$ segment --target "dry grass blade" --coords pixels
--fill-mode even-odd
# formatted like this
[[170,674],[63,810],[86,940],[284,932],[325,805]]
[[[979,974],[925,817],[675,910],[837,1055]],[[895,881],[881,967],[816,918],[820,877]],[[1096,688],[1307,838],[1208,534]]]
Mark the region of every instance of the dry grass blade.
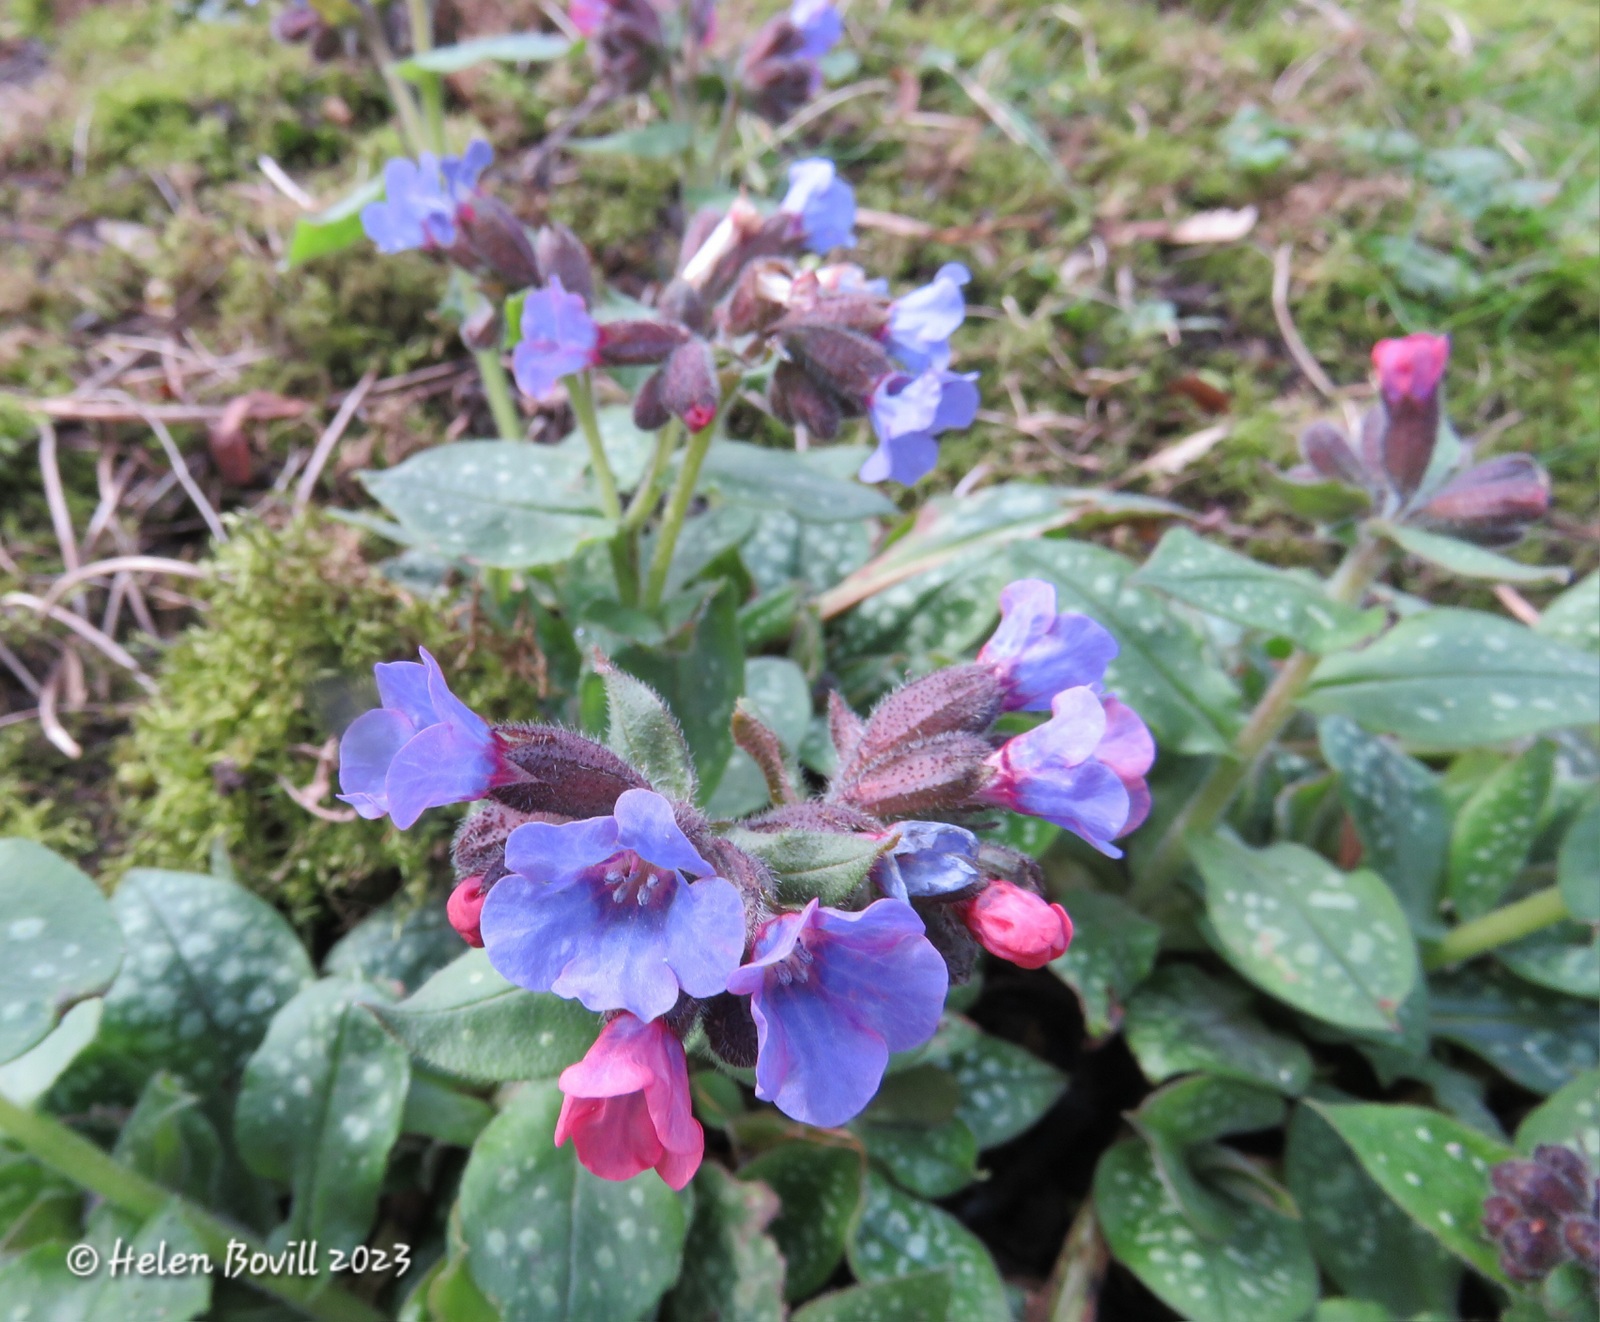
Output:
[[210,571],[185,561],[150,555],[125,555],[104,559],[76,569],[60,577],[52,586],[43,599],[46,605],[53,605],[79,583],[98,576],[132,571],[171,574],[192,578],[205,578]]
[[1306,346],[1295,325],[1289,305],[1289,291],[1293,245],[1285,243],[1279,246],[1274,255],[1274,270],[1272,286],[1272,306],[1279,330],[1291,355],[1303,373],[1322,394],[1331,400],[1337,397],[1337,389]]
[[0,640],[0,661],[17,679],[32,697],[38,698],[41,688],[40,683],[28,669],[19,656]]
[[[54,533],[58,542],[64,567],[69,573],[79,567],[76,537],[60,474],[57,453],[57,438],[55,430],[49,422],[43,422],[40,429],[39,458],[43,484]],[[81,595],[72,604],[78,614],[85,614],[88,605]]]
[[67,757],[74,760],[82,757],[83,749],[60,722],[57,707],[58,695],[64,670],[62,658],[53,667],[39,693],[37,715],[42,730],[49,742]]
[[30,593],[10,592],[0,597],[0,606],[10,606],[28,609],[66,626],[117,665],[129,671],[139,683],[149,691],[156,692],[156,685],[142,670],[132,656],[115,641],[86,620]]
[[228,536],[217,513],[195,481],[179,448],[165,424],[141,402],[128,397],[130,403],[155,433],[172,467],[173,475],[189,497],[217,541],[227,543]]
[[358,384],[345,398],[335,416],[318,441],[297,486],[293,504],[295,514],[303,511],[311,499],[317,479],[347,427],[377,379],[377,369],[375,365],[365,373]]

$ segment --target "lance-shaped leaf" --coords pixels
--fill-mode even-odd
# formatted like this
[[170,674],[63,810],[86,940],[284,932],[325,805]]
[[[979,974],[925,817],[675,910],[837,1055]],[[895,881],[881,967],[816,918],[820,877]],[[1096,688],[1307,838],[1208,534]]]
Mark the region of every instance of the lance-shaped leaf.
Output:
[[1453,1258],[1400,1208],[1366,1172],[1339,1134],[1312,1107],[1298,1106],[1289,1127],[1285,1157],[1285,1177],[1304,1218],[1307,1236],[1319,1263],[1345,1294],[1382,1303],[1398,1318],[1452,1314],[1462,1272]]
[[1308,849],[1287,842],[1254,851],[1229,836],[1217,835],[1190,843],[1190,854],[1205,879],[1209,938],[1239,971],[1273,997],[1324,1021],[1348,1028],[1381,1029],[1395,1026],[1397,1011],[1418,977],[1417,952],[1405,916],[1388,885],[1376,874],[1366,870],[1345,874]]
[[675,121],[660,121],[640,127],[623,130],[598,137],[573,139],[566,144],[568,150],[582,154],[606,156],[630,156],[652,160],[667,160],[680,156],[693,142],[693,129],[691,125]]
[[784,1261],[774,1240],[764,1231],[779,1211],[779,1200],[771,1189],[759,1183],[736,1179],[721,1166],[709,1162],[702,1165],[694,1180],[694,1214],[684,1246],[684,1271],[670,1298],[668,1314],[673,1322],[714,1322],[718,1319],[738,1319],[742,1322],[782,1322],[784,1315]]
[[397,984],[402,993],[415,990],[462,953],[462,939],[450,925],[445,905],[436,901],[409,904],[391,901],[375,910],[337,941],[323,960],[324,975],[363,979],[380,985]]
[[1363,610],[1331,599],[1315,580],[1268,566],[1201,538],[1185,528],[1173,528],[1164,535],[1154,554],[1133,578],[1135,583],[1150,587],[1205,612],[1293,642],[1314,652],[1327,652],[1351,646],[1374,634],[1385,620],[1381,609]]
[[198,1096],[187,1091],[175,1077],[160,1072],[150,1078],[118,1136],[113,1153],[117,1159],[155,1182],[204,1206],[215,1206],[219,1200],[224,1172],[224,1153],[221,1141]]
[[343,198],[315,214],[298,218],[295,223],[285,258],[285,265],[293,267],[319,257],[341,251],[365,240],[365,235],[360,216],[362,209],[384,196],[384,181],[381,175],[366,181]]
[[123,961],[123,934],[105,898],[90,877],[51,851],[27,839],[0,839],[0,1036],[0,1063],[14,1059],[45,1038],[74,1004],[107,989]]
[[795,829],[771,833],[737,829],[729,833],[729,839],[737,847],[766,864],[777,882],[779,897],[787,903],[802,905],[814,897],[824,904],[836,905],[850,895],[866,878],[877,858],[894,843],[893,835],[881,841],[867,836]]
[[1530,1154],[1541,1143],[1560,1143],[1578,1147],[1587,1152],[1592,1164],[1600,1165],[1600,1068],[1585,1070],[1564,1085],[1525,1117],[1516,1132],[1516,1146],[1523,1154]]
[[1294,1322],[1308,1312],[1316,1298],[1316,1270],[1300,1223],[1252,1202],[1229,1201],[1232,1220],[1223,1237],[1214,1241],[1200,1238],[1159,1178],[1149,1148],[1142,1142],[1128,1140],[1104,1152],[1095,1173],[1093,1194],[1100,1224],[1112,1254],[1162,1300],[1192,1322]]
[[1055,1104],[1067,1086],[1061,1072],[1020,1045],[986,1034],[978,1034],[949,1055],[948,1063],[962,1091],[955,1115],[969,1126],[980,1148],[986,1149],[1004,1143],[1028,1130]]
[[472,950],[462,955],[401,1003],[374,1007],[379,1018],[421,1062],[448,1073],[480,1082],[551,1078],[583,1056],[599,1031],[599,1019],[576,1002],[516,987],[496,973],[482,950]]
[[788,1141],[767,1150],[739,1170],[740,1178],[765,1184],[779,1196],[780,1211],[767,1230],[778,1245],[786,1264],[785,1295],[791,1301],[811,1295],[829,1279],[845,1252],[845,1244],[862,1199],[863,1161],[858,1153],[849,1149],[802,1141]]
[[1160,970],[1130,999],[1125,1024],[1126,1039],[1146,1077],[1154,1084],[1190,1071],[1204,1071],[1249,1082],[1261,1082],[1290,1096],[1303,1092],[1311,1077],[1312,1060],[1299,1041],[1270,1029],[1250,1011],[1251,994],[1239,985],[1214,980],[1190,964],[1173,964]]
[[694,802],[696,785],[693,762],[680,725],[659,695],[648,685],[601,659],[595,666],[604,683],[609,715],[607,743],[622,759],[639,770],[658,792],[682,802]]
[[[839,456],[830,455],[836,447],[802,453],[722,439],[709,450],[702,471],[703,480],[730,502],[751,505],[763,511],[782,510],[803,521],[814,523],[836,523],[868,518],[894,516],[896,507],[880,490],[837,475]],[[863,451],[849,467],[857,467]]]
[[1074,923],[1074,935],[1067,951],[1048,966],[1076,993],[1084,1013],[1086,1030],[1092,1039],[1104,1038],[1121,1026],[1125,1004],[1132,993],[1151,973],[1160,944],[1161,929],[1114,896],[1083,890],[1066,897]]
[[1502,618],[1482,612],[1450,609],[1426,611],[1404,619],[1380,639],[1359,651],[1326,657],[1318,666],[1301,703],[1315,713],[1348,715],[1370,731],[1395,734],[1417,746],[1441,749],[1467,748],[1600,721],[1600,659]]
[[683,1204],[652,1170],[623,1182],[602,1180],[578,1164],[572,1143],[556,1148],[552,1139],[563,1096],[553,1084],[540,1083],[522,1089],[478,1139],[461,1180],[458,1218],[472,1278],[508,1322],[633,1322],[647,1314],[679,1274],[686,1227]]
[[1403,525],[1380,523],[1377,530],[1404,551],[1459,576],[1508,583],[1566,582],[1570,576],[1568,569],[1525,564],[1480,546],[1451,537]]
[[1565,591],[1546,607],[1542,614],[1537,627],[1539,633],[1584,651],[1600,653],[1600,572],[1590,574]]
[[1596,860],[1600,858],[1600,792],[1593,792],[1580,806],[1562,840],[1557,857],[1557,881],[1563,901],[1574,920],[1590,924],[1600,924],[1600,881],[1596,877]]
[[396,65],[396,72],[413,81],[419,81],[424,74],[443,75],[456,73],[481,63],[494,62],[513,64],[543,63],[559,59],[571,49],[571,43],[561,36],[545,33],[510,33],[479,38],[414,54]]
[[1600,933],[1590,926],[1573,922],[1562,922],[1494,951],[1496,959],[1523,980],[1545,989],[1592,1000],[1600,998]]
[[246,1068],[235,1112],[234,1131],[240,1154],[256,1173],[289,1183],[293,1197],[286,1237],[315,1240],[346,1252],[364,1240],[371,1228],[390,1150],[399,1134],[409,1081],[409,1062],[404,1048],[381,1027],[368,1005],[382,996],[376,987],[346,979],[329,979],[309,986],[279,1011]]
[[1540,810],[1548,794],[1554,762],[1554,744],[1542,740],[1520,756],[1499,768],[1474,791],[1457,815],[1450,842],[1448,880],[1448,892],[1459,916],[1467,919],[1487,913],[1504,899],[1525,861],[1535,836]]
[[1369,734],[1348,717],[1329,716],[1319,723],[1319,737],[1323,755],[1339,777],[1339,792],[1361,839],[1364,865],[1379,873],[1391,886],[1415,931],[1430,931],[1438,928],[1438,902],[1450,836],[1450,815],[1435,774],[1389,742]]
[[[929,1125],[902,1123],[871,1107],[853,1124],[871,1156],[905,1189],[925,1198],[946,1198],[970,1184],[977,1176],[978,1142],[966,1123],[953,1115],[942,1123]],[[902,1073],[886,1080],[886,1085],[911,1076]]]
[[1467,969],[1432,979],[1431,1024],[1433,1034],[1462,1046],[1489,1061],[1507,1077],[1536,1093],[1549,1094],[1598,1062],[1600,1051],[1595,1028],[1595,1005],[1535,989],[1502,974]]
[[1488,1277],[1502,1281],[1495,1251],[1481,1229],[1482,1204],[1490,1193],[1488,1168],[1512,1155],[1509,1149],[1449,1116],[1424,1108],[1406,1105],[1309,1103],[1348,1145],[1372,1180],[1413,1220],[1448,1250]]

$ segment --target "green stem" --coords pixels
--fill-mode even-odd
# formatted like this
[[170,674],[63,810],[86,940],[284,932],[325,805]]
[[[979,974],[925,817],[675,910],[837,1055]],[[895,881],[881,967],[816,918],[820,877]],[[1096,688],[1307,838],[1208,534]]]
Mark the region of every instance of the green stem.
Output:
[[501,439],[509,441],[520,441],[526,439],[526,430],[512,396],[510,383],[499,353],[493,350],[476,350],[474,355],[486,398]]
[[656,445],[638,485],[629,501],[624,513],[623,526],[627,532],[636,533],[645,523],[654,509],[658,495],[657,487],[675,449],[683,426],[678,419],[673,418],[657,432]]
[[[437,73],[425,72],[420,77],[418,85],[429,148],[441,156],[445,149],[442,78]],[[431,12],[429,0],[406,0],[413,50],[417,55],[426,53],[434,49]]]
[[[1298,650],[1284,663],[1226,756],[1218,760],[1190,799],[1169,824],[1132,890],[1132,899],[1141,905],[1150,902],[1174,881],[1187,859],[1187,838],[1210,830],[1219,822],[1237,792],[1294,714],[1296,704],[1318,661],[1316,654]],[[1347,605],[1358,601],[1381,567],[1385,553],[1382,543],[1364,532],[1328,584],[1327,595]]]
[[593,471],[599,492],[602,509],[607,518],[617,521],[622,519],[623,511],[615,477],[605,450],[593,399],[592,381],[589,373],[585,371],[564,378],[575,417],[588,443]]
[[680,471],[672,488],[658,534],[646,584],[645,607],[653,609],[661,604],[676,545],[694,495],[700,471],[713,439],[720,428],[721,412],[716,419],[699,432],[690,434]]
[[1424,956],[1423,965],[1430,971],[1450,965],[1517,940],[1569,918],[1570,914],[1557,887],[1552,886],[1456,927],[1439,940]]
[[411,89],[397,71],[394,55],[383,29],[381,19],[366,0],[358,0],[357,6],[365,42],[377,66],[399,121],[402,135],[411,151],[417,154],[426,149],[428,142]]
[[723,166],[736,124],[739,101],[739,87],[736,81],[729,85],[717,133],[707,171],[707,182],[713,186],[720,183],[723,177]]
[[[22,1108],[0,1095],[0,1129],[41,1162],[119,1208],[146,1220],[172,1202],[179,1204],[184,1222],[194,1231],[214,1265],[226,1262],[230,1243],[240,1244],[246,1253],[267,1252],[265,1246],[219,1218],[134,1171],[50,1115]],[[320,1322],[385,1322],[382,1313],[326,1279],[246,1275],[242,1279]]]

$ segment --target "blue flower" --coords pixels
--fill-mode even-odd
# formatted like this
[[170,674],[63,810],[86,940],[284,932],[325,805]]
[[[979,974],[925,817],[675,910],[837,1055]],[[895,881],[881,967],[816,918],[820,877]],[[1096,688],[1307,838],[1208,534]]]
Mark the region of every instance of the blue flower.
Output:
[[962,288],[971,278],[967,268],[957,263],[949,263],[940,268],[933,281],[891,303],[886,339],[889,353],[909,371],[915,373],[948,367],[950,358],[949,339],[965,319],[965,303]]
[[728,991],[749,995],[757,1032],[756,1095],[801,1122],[821,1126],[842,1125],[862,1110],[879,1088],[890,1052],[908,1050],[926,1042],[937,1028],[949,982],[945,962],[926,938],[922,922],[907,903],[882,898],[860,912],[845,912],[810,902],[802,912],[778,915],[759,935],[751,960],[728,979]]
[[746,931],[743,902],[737,887],[716,875],[675,822],[671,803],[651,790],[633,789],[620,795],[612,815],[559,824],[535,822],[519,826],[508,838],[504,859],[511,873],[494,885],[481,913],[481,933],[492,965],[510,982],[577,1000],[593,1011],[626,1010],[646,1022],[672,1010],[681,990],[699,998],[722,993],[744,950]]
[[579,295],[567,292],[558,277],[552,277],[547,288],[530,292],[524,301],[521,319],[521,339],[513,353],[513,372],[518,386],[525,394],[536,398],[548,392],[558,380],[594,365],[598,360],[599,330]]
[[1057,613],[1055,586],[1040,579],[1023,579],[1009,584],[1000,594],[1001,623],[977,656],[978,664],[988,666],[1006,691],[1004,710],[1047,711],[1055,694],[1069,688],[1088,686],[1099,689],[1107,666],[1120,650],[1114,638],[1092,618],[1079,613]]
[[855,196],[849,184],[839,178],[832,162],[823,158],[810,158],[792,164],[788,170],[789,188],[780,206],[780,211],[796,218],[800,237],[809,251],[821,254],[838,247],[854,246]]
[[912,820],[897,824],[898,842],[875,864],[873,876],[885,896],[903,901],[952,895],[979,883],[983,879],[976,865],[979,841],[973,833],[960,827],[940,822]]
[[360,214],[364,231],[384,254],[419,248],[445,249],[455,244],[457,207],[474,194],[478,178],[493,160],[493,150],[485,140],[475,138],[462,157],[446,157],[441,160],[424,151],[416,162],[406,158],[391,159],[384,168],[385,201],[368,204]]
[[965,428],[974,420],[979,397],[975,382],[977,373],[960,374],[943,369],[932,369],[914,378],[899,373],[886,378],[874,393],[867,409],[879,444],[859,470],[858,478],[865,483],[891,479],[909,486],[931,471],[937,461],[938,449],[935,437],[945,430]]
[[422,648],[422,662],[380,663],[374,667],[382,707],[362,714],[348,727],[340,742],[340,797],[363,817],[375,820],[387,814],[402,830],[411,826],[426,808],[480,799],[507,774],[501,760],[499,740],[489,726],[452,694],[434,658]]
[[794,53],[797,57],[816,61],[825,56],[843,35],[843,21],[839,13],[828,0],[794,0],[789,12],[789,19],[802,38],[804,44]]

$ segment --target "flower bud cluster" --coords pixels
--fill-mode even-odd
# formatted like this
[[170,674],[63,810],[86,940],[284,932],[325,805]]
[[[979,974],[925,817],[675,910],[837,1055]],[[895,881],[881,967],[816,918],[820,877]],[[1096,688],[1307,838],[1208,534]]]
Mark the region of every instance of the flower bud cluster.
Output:
[[[675,800],[609,749],[574,732],[542,725],[490,725],[453,696],[433,656],[376,667],[381,706],[353,721],[340,744],[341,797],[362,815],[409,827],[427,807],[478,801],[453,844],[457,883],[446,904],[451,925],[515,985],[576,1000],[606,1018],[591,1052],[560,1077],[566,1095],[556,1141],[572,1139],[585,1166],[610,1179],[654,1168],[676,1188],[693,1176],[704,1140],[691,1112],[684,1038],[699,1025],[706,1050],[729,1065],[754,1068],[757,1095],[800,1122],[831,1127],[852,1120],[876,1094],[891,1053],[919,1047],[936,1031],[950,984],[966,979],[980,950],[1034,969],[1064,953],[1073,931],[1066,910],[1042,897],[1034,863],[954,822],[1001,806],[1045,817],[1115,857],[1115,839],[1143,820],[1153,745],[1139,718],[1101,688],[1116,643],[1086,616],[1057,612],[1049,584],[1024,579],[1001,593],[1001,625],[973,663],[928,675],[889,695],[864,719],[833,693],[829,718],[840,766],[823,795],[790,801],[737,825],[714,825],[692,804]],[[780,882],[756,842],[777,835],[855,837],[864,866],[837,889],[805,898]],[[1002,713],[1050,711],[1045,723],[1006,739],[992,731]],[[741,745],[782,750],[751,711],[734,718]]]
[[1547,1143],[1536,1148],[1531,1160],[1510,1160],[1493,1167],[1489,1177],[1496,1192],[1486,1200],[1483,1213],[1484,1231],[1499,1246],[1501,1267],[1509,1278],[1521,1281],[1540,1281],[1564,1261],[1573,1261],[1592,1275],[1600,1274],[1600,1185],[1583,1154],[1572,1148]]
[[1303,463],[1287,475],[1300,482],[1331,481],[1363,491],[1378,515],[1491,547],[1515,543],[1549,509],[1550,481],[1542,467],[1528,454],[1503,455],[1472,465],[1470,447],[1462,447],[1461,461],[1448,466],[1438,463],[1439,443],[1448,428],[1439,396],[1451,346],[1447,336],[1417,334],[1378,342],[1371,353],[1379,381],[1380,403],[1363,418],[1360,437],[1353,441],[1337,424],[1315,421],[1299,438]]

